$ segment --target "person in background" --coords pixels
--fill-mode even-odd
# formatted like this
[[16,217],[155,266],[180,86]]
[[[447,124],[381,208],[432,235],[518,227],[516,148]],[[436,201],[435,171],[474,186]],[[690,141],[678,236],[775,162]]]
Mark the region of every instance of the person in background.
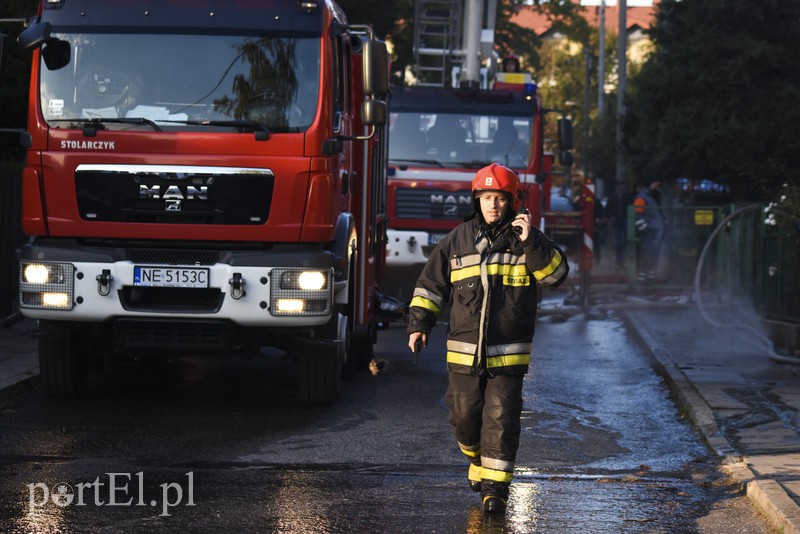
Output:
[[627,217],[628,205],[632,203],[632,197],[625,189],[624,182],[620,181],[615,181],[614,190],[607,198],[606,207],[606,214],[611,224],[614,242],[616,265],[619,269],[624,266],[625,248],[627,240]]
[[460,157],[465,157],[466,147],[466,143],[468,132],[461,124],[461,116],[447,113],[438,113],[434,124],[427,132],[427,142],[429,150],[429,154],[435,159],[441,162],[448,162],[457,160]]
[[520,72],[520,64],[519,57],[515,54],[511,53],[504,58],[502,64],[502,72],[513,73]]
[[495,162],[476,172],[472,182],[473,213],[436,246],[418,279],[409,308],[408,345],[416,353],[427,344],[429,335],[445,307],[450,304],[446,359],[449,383],[445,399],[449,412],[449,420],[459,447],[469,462],[468,480],[470,488],[481,493],[484,512],[501,513],[505,511],[521,432],[522,385],[530,363],[536,311],[538,286],[556,288],[566,279],[569,269],[566,257],[556,244],[530,222],[530,214],[521,212],[522,197],[519,177],[510,169]]
[[655,281],[665,223],[658,200],[660,196],[660,181],[656,179],[648,179],[643,182],[643,186],[634,200],[635,224],[641,243],[641,252],[637,277],[640,282],[651,283]]

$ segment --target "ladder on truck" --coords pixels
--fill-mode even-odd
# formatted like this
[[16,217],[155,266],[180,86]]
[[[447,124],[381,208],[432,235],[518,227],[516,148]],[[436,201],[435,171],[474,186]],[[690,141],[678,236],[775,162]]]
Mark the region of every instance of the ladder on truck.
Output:
[[455,52],[460,50],[461,42],[462,12],[462,0],[415,0],[414,44],[413,48],[418,86],[444,87],[449,85],[450,70],[461,62],[461,56]]

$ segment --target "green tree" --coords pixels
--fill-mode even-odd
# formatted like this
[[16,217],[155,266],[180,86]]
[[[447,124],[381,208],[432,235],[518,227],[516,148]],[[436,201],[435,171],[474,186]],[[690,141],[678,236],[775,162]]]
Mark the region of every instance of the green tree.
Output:
[[[3,67],[0,77],[0,128],[25,128],[26,124],[30,66],[31,53],[22,51],[16,46],[16,39],[24,28],[21,22],[0,22],[0,32],[8,35],[7,48],[4,52]],[[28,18],[36,13],[38,0],[3,0],[0,4],[0,19]],[[0,138],[0,161],[19,159],[23,153],[18,145],[18,139],[17,135],[3,134]]]
[[784,191],[783,183],[797,183],[800,172],[800,72],[797,68],[800,58],[800,2],[780,0],[661,0],[652,32],[655,51],[638,76],[632,77],[624,129],[626,156],[630,169],[639,176],[655,176],[665,179],[684,177],[691,179],[711,179],[731,186],[734,200],[773,199]]
[[393,48],[392,65],[393,83],[402,84],[402,74],[405,66],[414,63],[412,59],[414,0],[336,0],[344,11],[350,24],[367,24],[371,25],[377,37],[391,42]]

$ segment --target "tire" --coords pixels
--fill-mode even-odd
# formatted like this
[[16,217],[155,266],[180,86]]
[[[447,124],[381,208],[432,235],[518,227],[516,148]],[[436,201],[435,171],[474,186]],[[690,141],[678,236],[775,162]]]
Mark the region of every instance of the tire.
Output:
[[375,326],[371,323],[364,326],[355,327],[352,334],[348,363],[353,370],[367,370],[369,363],[374,357],[374,340]]
[[55,398],[69,398],[80,396],[85,390],[89,368],[90,336],[87,335],[89,328],[84,326],[78,326],[57,322],[40,320],[39,325],[39,335],[38,344],[40,375],[43,387],[47,396]]
[[318,344],[308,344],[300,350],[300,385],[299,392],[301,401],[305,404],[313,406],[329,406],[335,403],[341,391],[342,385],[342,368],[337,349],[333,346]]

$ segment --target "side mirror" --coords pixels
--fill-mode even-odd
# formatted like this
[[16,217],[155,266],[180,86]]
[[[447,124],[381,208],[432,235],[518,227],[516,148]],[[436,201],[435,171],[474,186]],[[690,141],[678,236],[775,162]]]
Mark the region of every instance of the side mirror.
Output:
[[558,131],[558,136],[559,148],[563,151],[567,151],[573,149],[573,137],[572,120],[563,117],[557,121]]
[[69,64],[70,60],[70,45],[67,41],[63,41],[58,39],[52,38],[45,43],[42,52],[42,57],[47,68],[51,71],[59,70]]
[[375,96],[384,96],[389,93],[388,72],[388,54],[385,42],[373,39],[369,39],[364,43],[363,56],[364,84],[364,91],[366,95]]
[[367,100],[362,103],[361,109],[362,119],[362,123],[367,126],[381,126],[386,124],[388,119],[388,107],[385,102],[378,100]]
[[562,150],[559,154],[559,162],[561,166],[568,167],[573,164],[574,160],[572,152],[568,150]]
[[21,33],[18,39],[18,43],[21,48],[26,51],[30,51],[39,47],[49,40],[53,28],[49,22],[35,22]]

